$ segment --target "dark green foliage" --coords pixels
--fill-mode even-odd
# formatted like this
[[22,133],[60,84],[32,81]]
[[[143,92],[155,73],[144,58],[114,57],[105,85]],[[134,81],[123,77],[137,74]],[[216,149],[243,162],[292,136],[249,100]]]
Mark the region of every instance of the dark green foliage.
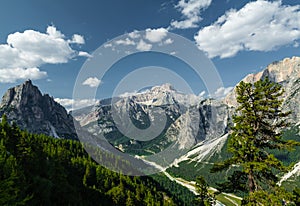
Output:
[[1,140],[0,143],[0,183],[0,205],[24,205],[30,198],[30,196],[25,194],[22,190],[24,189],[22,185],[20,185],[20,182],[22,182],[22,177],[18,170],[18,167],[16,159],[11,155],[7,152],[5,145],[3,144],[3,140]]
[[151,176],[158,184],[159,185],[158,188],[165,188],[168,192],[167,191],[168,196],[169,196],[173,197],[173,201],[176,202],[177,205],[182,205],[191,206],[193,205],[193,201],[195,197],[195,195],[189,190],[181,185],[180,185],[174,181],[172,181],[167,177],[164,175],[159,173]]
[[[15,126],[9,126],[4,116],[0,125],[0,205],[121,205],[175,205],[171,197],[172,194],[168,192],[150,177],[133,177],[127,176],[113,172],[99,165],[88,156],[80,142],[71,140],[57,139],[43,135],[34,135],[20,130]],[[111,156],[104,157],[109,160],[114,164],[126,164],[123,162],[119,162]],[[183,202],[179,202],[179,206]]]
[[299,188],[295,188],[293,192],[294,198],[293,196],[293,200],[296,205],[300,205],[300,188],[298,187]]
[[[285,166],[288,166],[300,160],[300,146],[296,146],[294,150],[293,151],[285,150],[274,150],[270,151],[274,156],[283,162]],[[289,140],[300,141],[300,135],[299,137],[300,131],[299,127],[296,126],[284,131],[282,138],[284,140]]]
[[[263,203],[263,199],[259,202],[261,197],[265,195],[270,198],[277,197],[284,193],[282,189],[278,190],[276,184],[278,180],[277,172],[286,172],[287,169],[280,160],[273,155],[270,151],[278,150],[282,151],[291,150],[300,143],[293,140],[282,140],[282,132],[288,125],[286,118],[290,113],[281,110],[283,90],[279,84],[271,82],[268,77],[253,84],[242,82],[236,87],[237,99],[239,105],[233,118],[234,125],[232,128],[232,134],[229,140],[228,150],[233,156],[225,161],[214,165],[213,171],[218,171],[229,167],[233,165],[238,166],[241,170],[241,174],[239,180],[234,180],[239,183],[240,189],[247,189],[249,197],[245,204],[250,204],[256,198],[257,204]],[[244,182],[244,186],[240,185]]]
[[246,184],[247,182],[247,174],[241,171],[234,171],[232,175],[228,177],[228,180],[224,182],[220,183],[217,183],[217,188],[220,192],[233,193],[241,195],[242,193],[239,192],[246,192],[247,190]]
[[285,190],[284,188],[280,187],[275,187],[270,191],[258,190],[252,193],[242,201],[242,205],[249,206],[254,206],[261,205],[272,206],[276,205],[280,206],[283,205],[296,206],[295,202],[291,201],[293,199],[293,195]]
[[206,206],[215,205],[215,199],[213,195],[208,192],[208,189],[209,187],[205,180],[203,176],[200,176],[196,178],[196,183],[195,187],[198,194],[196,199],[195,200],[196,205],[202,206]]

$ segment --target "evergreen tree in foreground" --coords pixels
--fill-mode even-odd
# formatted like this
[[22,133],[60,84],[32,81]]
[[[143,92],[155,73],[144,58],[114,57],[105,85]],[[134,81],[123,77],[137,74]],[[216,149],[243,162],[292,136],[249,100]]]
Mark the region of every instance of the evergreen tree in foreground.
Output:
[[[245,204],[251,205],[264,204],[263,199],[268,198],[278,199],[279,202],[284,200],[278,193],[282,194],[286,192],[276,185],[278,181],[278,172],[282,172],[287,170],[283,163],[269,152],[273,150],[290,150],[300,143],[290,140],[286,141],[282,140],[282,130],[288,126],[287,118],[290,112],[285,112],[281,111],[283,90],[279,84],[272,82],[267,78],[263,79],[254,83],[255,84],[242,82],[237,86],[236,90],[238,106],[236,110],[236,114],[233,117],[233,124],[231,138],[229,139],[228,150],[233,156],[222,163],[218,163],[214,165],[212,172],[216,172],[234,165],[239,168],[246,178],[245,189],[249,196],[245,200]],[[290,198],[286,193],[285,197]],[[256,202],[253,202],[254,198]]]

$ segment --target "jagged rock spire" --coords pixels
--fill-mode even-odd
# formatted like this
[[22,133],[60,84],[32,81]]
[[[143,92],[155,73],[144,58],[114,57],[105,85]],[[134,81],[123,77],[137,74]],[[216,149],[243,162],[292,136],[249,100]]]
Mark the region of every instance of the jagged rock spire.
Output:
[[31,80],[26,80],[25,82],[15,87],[9,89],[4,95],[0,104],[0,115],[6,114],[9,121],[13,121],[17,123],[20,127],[34,133],[40,133],[56,137],[69,138],[77,138],[76,132],[74,127],[73,120],[72,116],[68,114],[64,107],[59,104],[52,99],[49,95],[43,95],[37,86],[33,85]]

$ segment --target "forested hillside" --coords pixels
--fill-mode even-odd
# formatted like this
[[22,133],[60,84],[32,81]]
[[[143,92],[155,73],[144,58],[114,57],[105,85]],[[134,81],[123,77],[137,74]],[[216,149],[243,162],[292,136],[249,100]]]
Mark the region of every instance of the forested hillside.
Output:
[[[191,205],[194,196],[186,189],[169,180],[160,174],[153,177],[133,177],[127,176],[113,172],[99,165],[91,159],[85,151],[80,142],[71,140],[57,139],[43,135],[35,135],[21,130],[15,125],[9,126],[4,115],[0,124],[0,205],[128,205]],[[112,164],[119,160],[115,160]]]

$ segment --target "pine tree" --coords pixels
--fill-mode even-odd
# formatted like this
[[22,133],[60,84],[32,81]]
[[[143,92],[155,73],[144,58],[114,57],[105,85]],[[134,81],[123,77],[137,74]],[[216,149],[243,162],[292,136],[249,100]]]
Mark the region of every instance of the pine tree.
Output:
[[198,193],[197,197],[195,201],[196,205],[203,206],[208,206],[213,205],[215,204],[215,200],[212,194],[209,193],[208,189],[209,187],[203,176],[200,176],[196,178],[196,184],[195,189],[196,187],[196,192]]
[[282,96],[284,92],[280,84],[272,82],[267,78],[253,83],[255,84],[242,82],[236,88],[238,106],[236,110],[236,113],[233,117],[233,124],[231,138],[229,139],[228,150],[233,156],[222,163],[215,164],[212,171],[218,171],[227,168],[232,165],[239,166],[242,172],[246,174],[247,180],[245,184],[249,194],[254,193],[258,191],[269,190],[276,187],[276,183],[278,179],[274,172],[282,171],[286,171],[286,168],[281,161],[269,152],[273,150],[291,150],[296,145],[300,144],[292,140],[285,141],[281,138],[283,129],[288,126],[287,118],[290,113],[282,111],[282,105],[283,101]]
[[134,198],[131,192],[129,191],[127,191],[127,193],[126,206],[135,206],[136,205],[134,201]]
[[4,143],[3,139],[0,139],[0,205],[25,205],[25,204],[31,197],[26,195],[24,192],[25,186],[23,182],[22,175],[20,169],[17,164],[17,160],[9,153],[4,145]]

